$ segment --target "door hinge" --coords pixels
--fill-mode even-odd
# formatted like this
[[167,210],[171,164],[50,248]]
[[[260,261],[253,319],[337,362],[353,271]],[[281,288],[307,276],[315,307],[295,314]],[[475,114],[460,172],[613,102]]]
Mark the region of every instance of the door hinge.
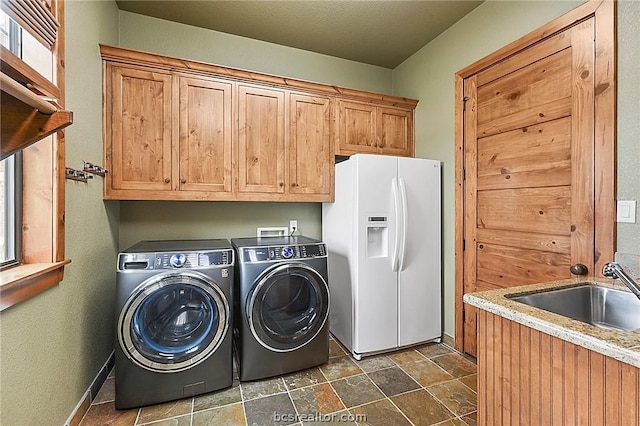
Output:
[[465,181],[466,179],[466,169],[462,169],[462,180]]
[[466,247],[466,241],[467,240],[463,239],[462,244],[462,250],[465,251]]
[[469,96],[465,96],[462,98],[463,104],[463,111],[467,110],[466,109],[466,103],[470,98]]

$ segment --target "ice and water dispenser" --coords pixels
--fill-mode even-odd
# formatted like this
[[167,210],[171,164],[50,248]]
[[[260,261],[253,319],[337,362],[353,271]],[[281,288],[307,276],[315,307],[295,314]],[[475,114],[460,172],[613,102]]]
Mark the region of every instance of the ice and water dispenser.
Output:
[[367,216],[366,228],[367,242],[367,258],[373,258],[388,257],[388,220],[387,216],[377,215],[375,216]]

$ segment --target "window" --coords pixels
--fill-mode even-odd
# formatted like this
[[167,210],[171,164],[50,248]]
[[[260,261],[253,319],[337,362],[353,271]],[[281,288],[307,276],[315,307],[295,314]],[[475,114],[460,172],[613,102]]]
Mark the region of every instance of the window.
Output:
[[[57,18],[63,14],[64,0],[45,3],[37,1],[2,0],[0,16],[0,43],[4,54],[1,58],[3,74],[28,87],[35,87],[34,98],[38,96],[53,99],[56,109],[51,115],[40,112],[25,97],[2,96],[2,119],[0,123],[8,147],[17,148],[19,152],[0,161],[0,232],[2,236],[0,247],[0,311],[38,294],[62,281],[64,268],[69,262],[64,256],[64,133],[60,130],[71,124],[71,113],[64,110],[64,67],[56,65],[64,63],[63,24],[58,27]],[[33,23],[50,22],[52,15],[57,33],[45,40]],[[49,17],[43,15],[41,8],[53,6]],[[19,25],[8,17],[13,14],[22,20]]]
[[22,32],[20,27],[3,12],[1,12],[0,31],[0,43],[3,45],[19,57],[21,57]]
[[0,267],[4,267],[13,266],[21,262],[21,220],[22,214],[21,191],[21,160],[22,156],[18,153],[0,161],[0,228],[4,237],[0,242]]
[[[21,198],[21,166],[22,156],[18,153],[0,161],[0,229],[4,237],[0,242],[0,267],[13,266],[21,262],[21,234],[20,230],[22,209]],[[3,12],[0,17],[0,43],[17,56],[22,57],[22,32],[20,27]]]

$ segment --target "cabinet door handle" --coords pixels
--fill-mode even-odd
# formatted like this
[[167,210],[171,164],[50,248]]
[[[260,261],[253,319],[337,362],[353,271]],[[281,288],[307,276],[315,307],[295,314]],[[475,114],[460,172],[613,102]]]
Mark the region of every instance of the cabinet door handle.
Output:
[[296,187],[299,185],[296,183],[292,183],[291,185],[292,187]]
[[170,183],[170,179],[169,178],[165,178],[164,181],[164,183],[168,183],[166,184]]
[[181,179],[181,183],[184,184],[188,183],[187,182],[187,180],[185,179]]
[[282,187],[284,186],[284,183],[283,182],[279,182],[279,186]]

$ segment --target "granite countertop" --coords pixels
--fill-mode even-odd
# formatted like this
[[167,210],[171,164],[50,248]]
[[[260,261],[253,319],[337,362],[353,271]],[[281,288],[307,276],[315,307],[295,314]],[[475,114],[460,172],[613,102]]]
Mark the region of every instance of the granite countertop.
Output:
[[620,331],[601,328],[515,301],[505,297],[506,295],[535,293],[553,288],[573,287],[580,284],[589,283],[613,288],[628,291],[624,284],[603,278],[573,278],[571,279],[535,284],[505,289],[500,289],[464,294],[464,302],[476,307],[534,329],[640,368],[640,329],[631,331]]

